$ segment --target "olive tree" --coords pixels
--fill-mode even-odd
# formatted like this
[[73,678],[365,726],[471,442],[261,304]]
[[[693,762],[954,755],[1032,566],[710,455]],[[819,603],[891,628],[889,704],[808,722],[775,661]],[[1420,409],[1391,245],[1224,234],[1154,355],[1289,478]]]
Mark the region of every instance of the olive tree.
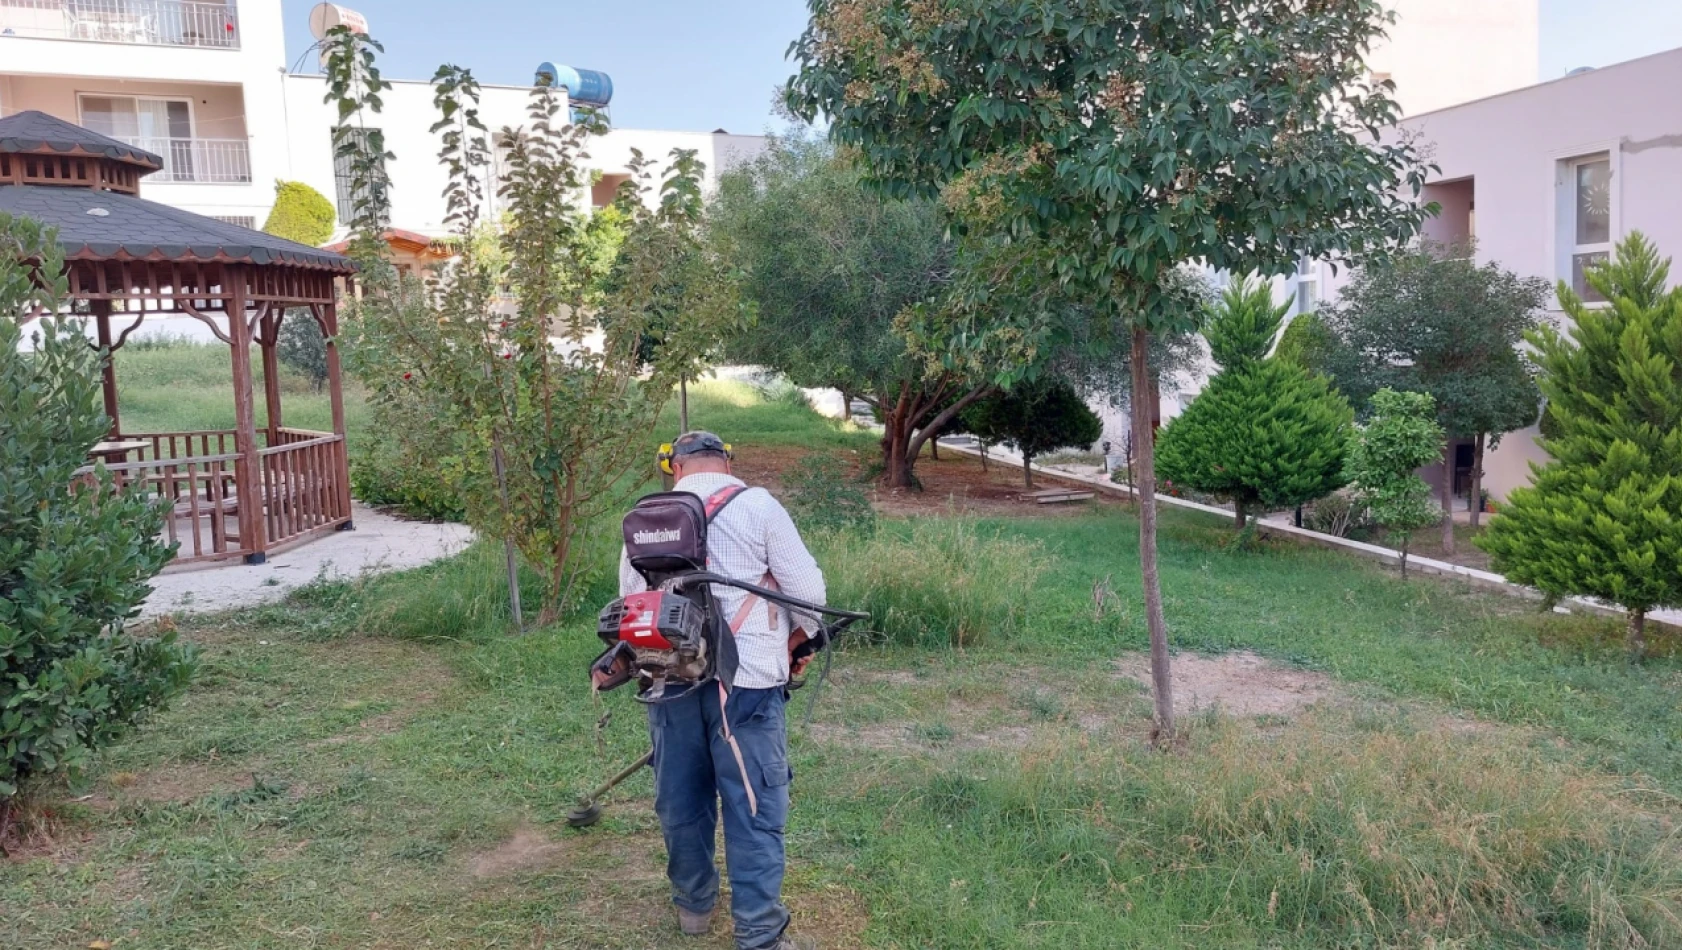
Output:
[[[1248,0],[809,0],[811,23],[791,49],[800,69],[788,88],[788,103],[803,118],[827,118],[830,137],[856,151],[874,184],[897,197],[941,197],[964,231],[1008,248],[1031,241],[1037,253],[1000,253],[996,284],[1039,289],[1084,301],[1132,351],[1133,392],[1149,391],[1151,337],[1185,331],[1197,322],[1197,310],[1168,290],[1172,274],[1189,262],[1237,273],[1286,274],[1304,257],[1360,256],[1412,238],[1425,212],[1404,193],[1422,187],[1424,173],[1410,142],[1381,139],[1377,132],[1399,118],[1388,82],[1374,82],[1365,61],[1388,21],[1380,0],[1329,0],[1307,4]],[[1173,733],[1168,644],[1156,558],[1155,476],[1150,438],[1137,441],[1141,570],[1150,635],[1157,736],[1166,741]],[[967,340],[998,334],[1031,351],[1061,307],[1003,313],[979,305],[969,310]],[[1150,432],[1149,400],[1134,398],[1134,432]]]

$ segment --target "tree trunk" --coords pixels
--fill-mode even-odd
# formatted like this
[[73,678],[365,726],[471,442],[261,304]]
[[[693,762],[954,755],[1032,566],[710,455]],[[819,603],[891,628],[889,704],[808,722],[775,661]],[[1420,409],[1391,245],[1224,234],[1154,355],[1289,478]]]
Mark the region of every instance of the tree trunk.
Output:
[[912,458],[908,455],[909,427],[903,411],[897,406],[884,412],[884,432],[882,440],[884,470],[882,478],[886,488],[911,488],[914,484],[912,468]]
[[1152,433],[1151,374],[1148,366],[1149,350],[1149,330],[1138,324],[1132,330],[1131,369],[1134,449],[1137,460],[1137,494],[1139,501],[1139,553],[1150,643],[1152,686],[1155,706],[1153,741],[1161,748],[1173,742],[1175,729],[1167,629],[1164,616],[1157,560],[1154,452]]
[[1025,453],[1023,455],[1023,467],[1025,486],[1027,490],[1032,491],[1034,487],[1031,457]]
[[1241,531],[1246,527],[1247,519],[1246,503],[1242,498],[1234,497],[1235,521],[1235,525],[1237,529]]
[[930,439],[928,443],[930,451],[930,456],[932,461],[939,461],[938,448],[938,436]]
[[1410,539],[1410,535],[1404,532],[1400,546],[1400,562],[1401,576],[1404,581],[1408,578],[1408,555]]
[[1633,662],[1639,663],[1645,661],[1647,648],[1645,633],[1646,610],[1630,610],[1628,614],[1627,644],[1630,658]]
[[689,409],[687,395],[687,377],[683,375],[680,379],[680,429],[682,434],[690,431],[689,418]]
[[842,389],[841,394],[842,408],[841,419],[843,422],[850,421],[852,417],[852,394]]
[[1478,433],[1475,438],[1470,487],[1471,503],[1469,519],[1470,526],[1475,530],[1481,526],[1483,470],[1484,456],[1488,433]]
[[[505,565],[509,587],[509,603],[514,632],[523,632],[523,613],[519,581],[518,556],[512,534],[504,537]],[[499,494],[505,518],[509,514],[510,501],[503,453],[499,434],[493,432],[492,437],[493,470],[498,483]]]
[[982,441],[978,441],[979,451],[981,466],[984,472],[988,471],[988,444]]
[[1444,516],[1441,547],[1444,555],[1454,555],[1454,537],[1453,496],[1455,447],[1452,437],[1447,437],[1445,441],[1445,447],[1443,459],[1443,473],[1441,483],[1441,500]]

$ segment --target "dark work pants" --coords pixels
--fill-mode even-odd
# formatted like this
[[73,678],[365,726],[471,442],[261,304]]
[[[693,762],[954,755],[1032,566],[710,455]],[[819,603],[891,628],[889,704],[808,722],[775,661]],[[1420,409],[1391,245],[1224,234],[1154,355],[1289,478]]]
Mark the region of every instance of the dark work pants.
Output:
[[789,913],[779,897],[785,868],[784,833],[792,772],[788,764],[784,689],[735,689],[723,704],[741,761],[727,739],[718,683],[711,683],[676,701],[649,706],[657,812],[664,832],[674,904],[686,910],[703,913],[713,908],[719,892],[719,875],[714,863],[715,832],[722,802],[727,869],[730,876],[736,943],[743,950],[773,947],[789,923]]

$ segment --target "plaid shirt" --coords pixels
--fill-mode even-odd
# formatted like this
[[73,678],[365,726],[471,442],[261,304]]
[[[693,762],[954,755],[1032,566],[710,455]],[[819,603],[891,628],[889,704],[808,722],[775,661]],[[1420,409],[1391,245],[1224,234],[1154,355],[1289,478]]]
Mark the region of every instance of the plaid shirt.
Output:
[[[755,488],[743,492],[722,509],[708,528],[708,569],[733,579],[763,586],[768,574],[789,597],[824,605],[826,593],[824,577],[785,509],[767,490]],[[772,612],[761,598],[750,611],[735,638],[740,661],[734,685],[750,689],[782,686],[789,678],[788,644],[790,611],[779,606]],[[746,484],[724,473],[698,473],[679,480],[674,489],[692,493],[705,500],[725,486]],[[646,580],[632,568],[622,549],[619,575],[621,596],[647,590]],[[715,594],[727,621],[734,618],[749,594],[736,588],[715,587]],[[816,630],[816,620],[799,615],[795,623],[803,629]]]

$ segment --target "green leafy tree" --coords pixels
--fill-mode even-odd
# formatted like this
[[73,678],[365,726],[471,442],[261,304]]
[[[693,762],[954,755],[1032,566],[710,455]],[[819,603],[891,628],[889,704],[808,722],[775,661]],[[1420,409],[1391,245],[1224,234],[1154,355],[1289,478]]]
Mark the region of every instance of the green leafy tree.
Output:
[[267,233],[311,246],[321,246],[331,238],[336,222],[336,211],[331,201],[307,184],[299,182],[277,181],[275,188],[275,202],[262,228]]
[[[86,472],[89,447],[106,436],[112,421],[103,412],[100,353],[89,348],[80,330],[50,317],[41,323],[31,353],[20,353],[23,319],[36,312],[55,312],[64,298],[63,258],[54,235],[32,222],[0,213],[0,850],[5,846],[19,794],[32,779],[80,773],[98,750],[113,743],[187,687],[194,668],[194,654],[171,636],[138,637],[125,628],[151,589],[148,582],[170,559],[173,549],[160,540],[164,511],[143,492],[124,492],[102,464]],[[37,273],[48,278],[44,287],[35,283]]]
[[939,207],[930,200],[893,201],[864,187],[858,166],[821,141],[792,137],[773,140],[760,158],[723,174],[711,212],[711,230],[720,257],[735,263],[744,296],[754,305],[755,324],[728,342],[729,356],[739,362],[770,367],[804,388],[834,388],[869,404],[885,427],[881,445],[884,484],[906,489],[916,484],[913,466],[924,445],[990,386],[971,382],[967,367],[937,365],[914,349],[903,327],[909,314],[943,299],[952,283],[956,250]]
[[1322,497],[1345,485],[1344,458],[1354,413],[1344,398],[1332,390],[1326,378],[1276,360],[1264,360],[1221,372],[1160,434],[1157,450],[1158,472],[1173,485],[1231,500],[1238,529],[1245,528],[1249,513],[1292,508]]
[[[826,117],[831,137],[857,150],[873,182],[895,196],[941,196],[971,239],[994,245],[999,265],[992,280],[976,280],[967,331],[951,335],[973,343],[995,334],[1030,358],[1065,308],[988,308],[983,298],[1000,286],[1021,297],[1040,290],[1086,303],[1105,329],[1131,346],[1135,394],[1149,391],[1153,382],[1147,356],[1152,336],[1194,330],[1198,313],[1170,290],[1171,275],[1190,262],[1236,273],[1286,274],[1304,257],[1363,256],[1415,235],[1424,212],[1402,193],[1421,188],[1424,174],[1411,143],[1379,141],[1375,133],[1400,115],[1385,83],[1373,85],[1365,59],[1388,19],[1379,0],[1305,4],[1219,0],[1023,0],[969,4],[950,0],[809,0],[811,23],[791,51],[801,70],[788,87],[788,105],[803,118]],[[1137,441],[1141,570],[1151,642],[1157,737],[1165,742],[1174,733],[1168,646],[1155,551],[1155,474],[1151,439]],[[1134,432],[1151,432],[1149,400],[1134,398]]]
[[[1541,396],[1519,350],[1525,333],[1538,326],[1547,295],[1546,281],[1518,276],[1493,263],[1478,267],[1468,249],[1426,244],[1360,270],[1325,320],[1338,345],[1329,363],[1340,388],[1358,404],[1383,387],[1431,393],[1446,440],[1474,439],[1473,498],[1481,491],[1482,459],[1487,445],[1497,443],[1504,433],[1531,426],[1537,420]],[[1454,551],[1452,504],[1454,496],[1452,441],[1444,441],[1440,490],[1444,551]]]
[[1367,508],[1371,520],[1389,533],[1389,539],[1400,548],[1402,577],[1407,577],[1410,532],[1437,523],[1444,513],[1432,502],[1430,487],[1415,472],[1438,456],[1443,435],[1430,394],[1381,389],[1370,398],[1371,413],[1368,421],[1352,434],[1347,454],[1346,478],[1353,488],[1356,499]]
[[1557,296],[1570,321],[1568,337],[1545,325],[1529,334],[1541,372],[1540,385],[1548,400],[1549,432],[1540,442],[1552,461],[1533,469],[1533,485],[1515,490],[1478,544],[1492,554],[1494,567],[1513,580],[1536,587],[1552,597],[1589,596],[1621,605],[1627,614],[1629,654],[1639,660],[1646,653],[1646,614],[1657,608],[1682,606],[1682,288],[1666,290],[1671,265],[1640,232],[1623,239],[1612,262],[1589,271],[1587,282],[1610,303],[1592,308],[1561,281]]
[[1063,448],[1087,449],[1102,436],[1102,424],[1072,385],[1061,379],[1042,376],[1035,380],[1021,383],[1009,390],[995,393],[969,406],[962,415],[964,429],[986,444],[1007,444],[1022,455],[1025,487],[1033,489],[1032,459],[1037,456]]
[[[639,360],[639,348],[658,315],[656,277],[669,268],[674,239],[631,224],[617,259],[631,258],[628,277],[606,293],[600,245],[578,200],[591,179],[583,161],[589,144],[607,129],[600,115],[579,107],[568,122],[562,97],[544,84],[532,90],[526,127],[498,132],[508,147],[506,178],[497,185],[509,211],[496,255],[486,255],[471,237],[477,232],[489,159],[488,132],[478,115],[479,87],[469,72],[446,65],[434,78],[440,163],[448,174],[447,219],[460,237],[458,258],[429,287],[398,276],[382,257],[384,244],[360,231],[382,224],[377,183],[356,178],[353,190],[369,195],[352,246],[363,262],[364,295],[355,312],[357,369],[374,384],[376,401],[405,386],[423,392],[422,403],[448,410],[434,424],[464,448],[463,500],[468,522],[485,535],[504,540],[514,620],[522,622],[516,579],[521,561],[544,579],[539,625],[557,619],[571,604],[588,562],[575,555],[584,531],[622,503],[636,482],[624,476],[644,461],[657,415],[683,372],[717,336],[698,324],[711,314],[705,307],[686,314],[697,323],[667,325],[653,366]],[[378,103],[369,96],[373,41],[330,32],[329,91],[348,127]],[[655,230],[692,231],[697,207],[683,202],[661,212]],[[700,194],[691,168],[669,168],[663,193]],[[348,163],[356,175],[376,175],[382,163],[360,153]],[[346,135],[347,148],[355,152],[365,137]]]

